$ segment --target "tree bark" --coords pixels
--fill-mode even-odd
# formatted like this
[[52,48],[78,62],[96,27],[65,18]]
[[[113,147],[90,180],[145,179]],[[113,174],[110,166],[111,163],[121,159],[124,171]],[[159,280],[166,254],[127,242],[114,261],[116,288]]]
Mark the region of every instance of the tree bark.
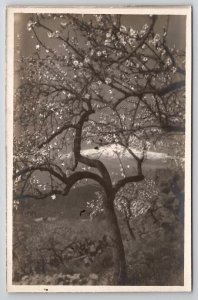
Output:
[[127,217],[126,222],[126,224],[129,231],[130,235],[133,240],[136,240],[136,237],[134,233],[132,228],[131,227],[129,219]]
[[107,223],[108,225],[108,233],[109,233],[112,245],[112,250],[114,267],[113,282],[114,285],[127,285],[128,281],[127,272],[127,268],[124,248],[121,235],[120,229],[119,227],[117,218],[114,207],[114,197],[112,192],[112,195],[106,195],[104,201],[104,205]]

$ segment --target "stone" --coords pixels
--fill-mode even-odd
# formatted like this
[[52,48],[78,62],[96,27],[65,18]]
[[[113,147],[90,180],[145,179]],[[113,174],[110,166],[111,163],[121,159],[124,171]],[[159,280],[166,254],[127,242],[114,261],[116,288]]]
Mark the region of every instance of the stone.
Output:
[[30,278],[28,277],[30,276],[26,275],[22,277],[22,280],[28,280]]
[[51,278],[48,274],[45,278],[45,282],[46,284],[50,284],[51,282]]
[[72,280],[73,276],[74,275],[67,274],[66,277],[67,280]]
[[65,279],[64,282],[64,284],[69,285],[70,281],[67,279]]
[[97,281],[98,279],[98,275],[94,273],[92,273],[89,275],[89,279]]
[[85,257],[83,261],[86,266],[90,265],[90,261],[88,257]]
[[55,217],[47,217],[47,221],[49,222],[53,222],[56,221],[57,218]]
[[26,228],[30,228],[30,225],[28,224],[24,224],[25,229]]
[[42,216],[41,218],[37,218],[33,220],[36,222],[42,222],[44,220]]
[[92,244],[89,249],[90,253],[92,254],[96,252],[96,249],[95,245]]
[[94,281],[90,279],[88,280],[86,285],[95,285],[95,281]]
[[79,280],[80,278],[80,274],[77,273],[73,275],[72,278],[73,280],[77,280],[75,279]]
[[87,284],[87,279],[86,278],[82,278],[81,280],[80,278],[79,284],[83,285]]

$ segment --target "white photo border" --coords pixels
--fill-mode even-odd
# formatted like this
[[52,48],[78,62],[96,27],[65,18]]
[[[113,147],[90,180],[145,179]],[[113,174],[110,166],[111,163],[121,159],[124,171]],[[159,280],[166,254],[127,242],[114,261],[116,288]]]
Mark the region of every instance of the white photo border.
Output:
[[[125,6],[127,7],[119,6],[102,7],[90,6],[63,6],[59,7],[55,6],[13,6],[7,8],[7,40],[6,79],[6,156],[7,172],[6,176],[7,180],[7,291],[10,292],[190,292],[192,288],[191,252],[191,145],[192,141],[191,134],[191,100],[192,94],[191,90],[192,74],[192,55],[191,51],[192,45],[191,36],[192,32],[191,25],[191,18],[192,10],[191,6]],[[131,14],[142,15],[146,14],[169,15],[186,15],[186,113],[185,136],[185,210],[184,243],[184,286],[75,286],[43,285],[14,285],[12,282],[12,231],[13,227],[12,216],[13,182],[12,178],[13,166],[13,110],[14,76],[14,13],[53,13],[100,14]]]

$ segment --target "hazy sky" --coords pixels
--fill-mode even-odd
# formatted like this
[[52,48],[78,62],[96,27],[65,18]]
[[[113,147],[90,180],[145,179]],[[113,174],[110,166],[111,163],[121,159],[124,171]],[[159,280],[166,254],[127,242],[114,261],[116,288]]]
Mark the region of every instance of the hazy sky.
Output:
[[[27,23],[31,16],[30,14],[15,14],[15,49],[18,48],[24,56],[31,55],[35,50],[35,45],[36,41],[32,37],[32,33],[27,30]],[[169,17],[168,41],[170,46],[176,46],[176,48],[185,49],[186,31],[186,23],[185,25],[186,17],[184,16],[175,16],[173,15]],[[122,21],[124,25],[132,26],[134,29],[138,29],[144,25],[145,23],[149,24],[148,16],[134,15],[122,15]],[[166,25],[168,16],[162,16],[160,15],[155,25],[155,31],[161,33],[162,33],[164,25]],[[16,37],[20,35],[20,39]]]

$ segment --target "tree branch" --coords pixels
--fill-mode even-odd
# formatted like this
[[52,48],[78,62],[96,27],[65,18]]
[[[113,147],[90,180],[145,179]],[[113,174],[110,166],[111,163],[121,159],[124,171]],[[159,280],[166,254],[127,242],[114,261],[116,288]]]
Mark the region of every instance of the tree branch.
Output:
[[66,175],[61,175],[48,166],[44,165],[39,165],[41,166],[34,166],[28,167],[17,172],[13,175],[13,177],[14,181],[17,177],[22,176],[27,173],[34,171],[48,172],[55,177],[60,181],[64,183],[65,183],[66,177],[67,179]]
[[74,124],[73,126],[70,122],[70,124],[65,124],[59,129],[55,131],[57,132],[55,132],[48,138],[43,142],[38,145],[39,150],[40,149],[45,145],[52,141],[55,137],[59,135],[64,131],[70,128],[74,128],[74,129],[76,128]]
[[157,19],[157,16],[153,16],[152,18],[152,22],[150,26],[145,34],[142,38],[140,42],[138,44],[133,50],[131,53],[130,53],[125,57],[119,61],[119,65],[123,63],[128,59],[130,59],[133,55],[145,42],[151,32],[152,31]]
[[91,179],[99,183],[104,189],[106,191],[108,190],[105,181],[99,175],[92,172],[86,171],[78,171],[80,172],[76,172],[68,177],[67,178],[65,182],[66,183],[66,187],[64,191],[65,196],[67,194],[68,194],[72,186],[77,182],[84,179]]
[[89,115],[90,115],[95,112],[92,108],[90,102],[88,102],[88,110],[83,113],[77,125],[76,126],[76,133],[74,141],[74,152],[76,163],[80,162],[88,166],[98,169],[104,179],[109,186],[112,187],[111,179],[109,174],[106,168],[103,163],[99,160],[95,159],[91,159],[87,157],[84,156],[80,153],[81,149],[82,129],[85,122],[88,121]]
[[[161,96],[163,96],[169,93],[169,92],[173,92],[182,88],[185,87],[185,80],[181,80],[170,84],[165,87],[161,88],[162,89],[147,88],[143,89],[140,91],[134,91],[130,93],[127,94],[127,97],[131,96],[138,97],[142,97],[143,95],[150,94]],[[125,100],[126,96],[121,98],[116,101],[113,107],[115,109],[121,102]]]
[[118,181],[113,188],[114,193],[116,194],[119,190],[120,188],[124,187],[127,183],[138,182],[144,180],[145,176],[144,178],[144,175],[140,174],[142,175],[131,176],[124,178]]

